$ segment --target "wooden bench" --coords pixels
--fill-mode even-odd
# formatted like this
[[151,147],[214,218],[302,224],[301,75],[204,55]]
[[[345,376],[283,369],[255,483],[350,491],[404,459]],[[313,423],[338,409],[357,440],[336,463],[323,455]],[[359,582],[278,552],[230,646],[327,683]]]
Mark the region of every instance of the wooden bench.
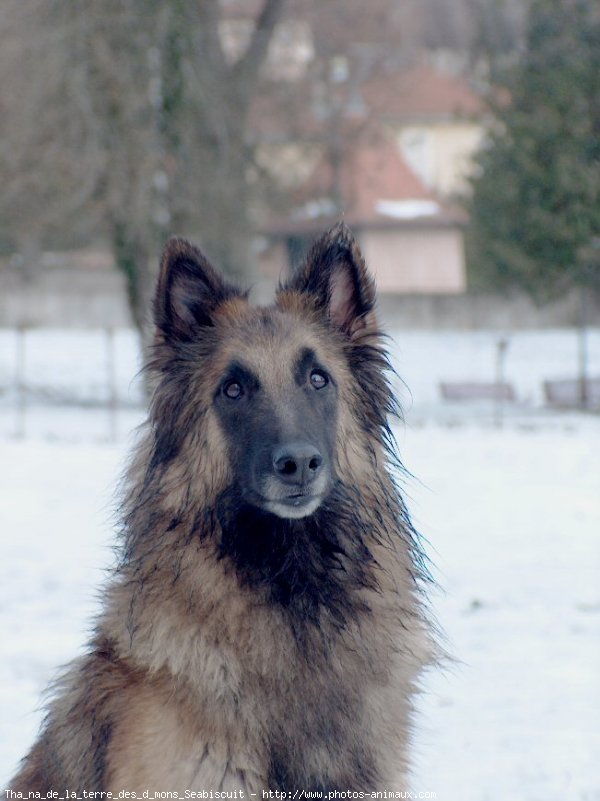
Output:
[[440,392],[443,399],[451,401],[493,401],[516,402],[516,394],[512,385],[507,382],[454,382],[444,381],[439,384]]
[[[543,382],[544,394],[547,405],[557,408],[570,409],[581,408],[582,404],[581,399],[581,381],[577,379],[567,379],[563,380],[548,380]],[[589,409],[600,409],[600,378],[587,379],[585,387],[586,402],[585,406]]]

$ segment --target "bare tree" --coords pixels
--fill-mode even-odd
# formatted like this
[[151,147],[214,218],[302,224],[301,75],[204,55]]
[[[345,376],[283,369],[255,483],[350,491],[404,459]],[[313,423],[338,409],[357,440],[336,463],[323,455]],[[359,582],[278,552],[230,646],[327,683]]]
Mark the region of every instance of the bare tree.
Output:
[[0,13],[0,62],[8,91],[4,94],[0,135],[0,168],[4,189],[0,202],[4,241],[15,246],[32,239],[40,243],[88,241],[95,232],[109,238],[117,263],[126,275],[134,319],[141,329],[154,274],[150,255],[173,229],[197,235],[209,253],[230,273],[251,269],[248,113],[284,0],[265,0],[248,18],[249,34],[233,58],[223,45],[224,6],[217,0],[105,0],[101,3],[90,0],[6,0]]
[[[168,233],[178,232],[198,237],[206,251],[230,274],[253,272],[254,260],[250,242],[266,197],[279,207],[282,194],[273,188],[274,169],[263,169],[272,152],[256,157],[265,140],[259,118],[263,101],[282,142],[315,142],[328,154],[334,176],[340,174],[343,150],[360,131],[362,84],[384,69],[395,69],[415,56],[423,46],[465,47],[469,37],[469,4],[488,6],[497,0],[422,0],[327,3],[317,0],[36,0],[4,0],[0,6],[0,67],[4,79],[0,104],[0,242],[34,255],[43,245],[86,243],[95,238],[110,242],[117,263],[126,276],[134,320],[142,330],[153,278],[154,255]],[[312,55],[295,81],[285,77],[285,48],[279,64],[266,62],[285,6],[288,20],[301,21],[310,33]]]

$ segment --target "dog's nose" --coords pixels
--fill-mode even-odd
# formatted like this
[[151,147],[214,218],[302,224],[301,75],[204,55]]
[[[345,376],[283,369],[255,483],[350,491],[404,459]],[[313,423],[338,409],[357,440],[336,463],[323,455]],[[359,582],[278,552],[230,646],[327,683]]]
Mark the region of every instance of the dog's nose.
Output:
[[311,482],[319,473],[323,464],[323,457],[313,445],[301,442],[295,442],[279,446],[273,453],[273,465],[275,473],[281,481],[287,484],[300,486]]

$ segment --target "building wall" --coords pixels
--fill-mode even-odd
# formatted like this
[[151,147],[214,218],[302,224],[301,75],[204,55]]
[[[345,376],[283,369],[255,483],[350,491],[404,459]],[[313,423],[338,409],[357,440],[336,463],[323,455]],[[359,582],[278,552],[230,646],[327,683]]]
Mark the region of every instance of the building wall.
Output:
[[466,276],[463,235],[461,229],[415,230],[381,230],[373,229],[361,232],[359,239],[367,263],[374,272],[379,290],[388,293],[458,293],[466,291]]
[[[0,328],[13,328],[19,326],[68,328],[132,327],[122,275],[115,272],[92,275],[76,270],[52,270],[44,277],[26,285],[7,271],[0,270]],[[539,308],[523,293],[504,295],[492,293],[440,294],[403,294],[385,292],[380,285],[378,304],[380,318],[387,328],[422,329],[500,329],[504,331],[550,327],[572,327],[578,325],[581,306],[580,298],[576,292],[571,292],[553,303]],[[588,324],[600,328],[600,295],[589,297]],[[273,282],[257,300],[263,303],[272,302]]]
[[55,268],[42,271],[30,281],[25,281],[18,272],[10,269],[0,269],[0,327],[74,327],[85,328],[108,327],[132,327],[132,319],[128,304],[124,276],[115,270],[86,271],[73,268]]
[[[506,295],[491,292],[481,293],[470,292],[463,294],[392,294],[381,292],[378,297],[379,319],[388,330],[395,328],[410,330],[494,330],[509,332],[513,330],[576,327],[580,324],[581,300],[577,291],[572,291],[554,302],[537,307],[530,298],[519,291]],[[587,322],[590,327],[600,327],[600,294],[589,298]]]
[[411,168],[427,187],[446,197],[464,192],[467,188],[467,178],[471,172],[474,158],[482,143],[485,129],[479,124],[463,121],[444,122],[405,126],[398,131],[397,140],[400,151]]

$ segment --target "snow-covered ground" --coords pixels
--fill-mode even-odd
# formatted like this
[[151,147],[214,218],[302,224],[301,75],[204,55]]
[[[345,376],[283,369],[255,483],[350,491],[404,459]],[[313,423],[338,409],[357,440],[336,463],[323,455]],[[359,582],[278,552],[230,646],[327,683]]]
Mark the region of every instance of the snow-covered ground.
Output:
[[444,672],[435,672],[429,677],[417,727],[415,789],[437,791],[437,798],[452,801],[591,801],[600,799],[600,420],[582,421],[570,430],[495,430],[474,428],[404,430],[400,439],[405,462],[422,483],[409,482],[407,489],[414,518],[427,537],[442,593],[433,597],[433,606],[449,639],[448,650],[457,661]]
[[[437,401],[437,380],[492,378],[495,334],[402,334],[396,355],[400,372],[411,389],[414,403],[398,436],[404,462],[416,478],[405,480],[405,491],[416,523],[425,536],[441,590],[431,599],[455,662],[427,676],[416,722],[414,791],[433,792],[443,801],[600,801],[600,419],[595,417],[534,414],[540,378],[574,375],[576,347],[571,333],[521,334],[510,343],[506,371],[522,398],[531,393],[531,415],[510,417],[502,431],[493,427],[486,411],[476,418],[458,408],[448,425],[448,409]],[[113,562],[113,491],[131,442],[126,432],[139,420],[139,411],[120,411],[115,443],[106,441],[110,432],[106,410],[35,407],[27,415],[27,438],[14,441],[15,409],[7,396],[0,406],[0,604],[0,784],[1,788],[34,738],[39,721],[41,693],[57,668],[82,650],[105,568]],[[68,337],[39,349],[39,359],[51,380],[57,350],[63,360],[58,371],[71,392],[75,375],[87,392],[102,363],[102,340],[96,364],[88,347],[69,360],[63,353]],[[130,348],[120,368],[119,391],[126,393],[135,369],[135,348]],[[600,332],[594,333],[592,358],[599,373]],[[0,381],[12,372],[8,358],[0,363]]]

